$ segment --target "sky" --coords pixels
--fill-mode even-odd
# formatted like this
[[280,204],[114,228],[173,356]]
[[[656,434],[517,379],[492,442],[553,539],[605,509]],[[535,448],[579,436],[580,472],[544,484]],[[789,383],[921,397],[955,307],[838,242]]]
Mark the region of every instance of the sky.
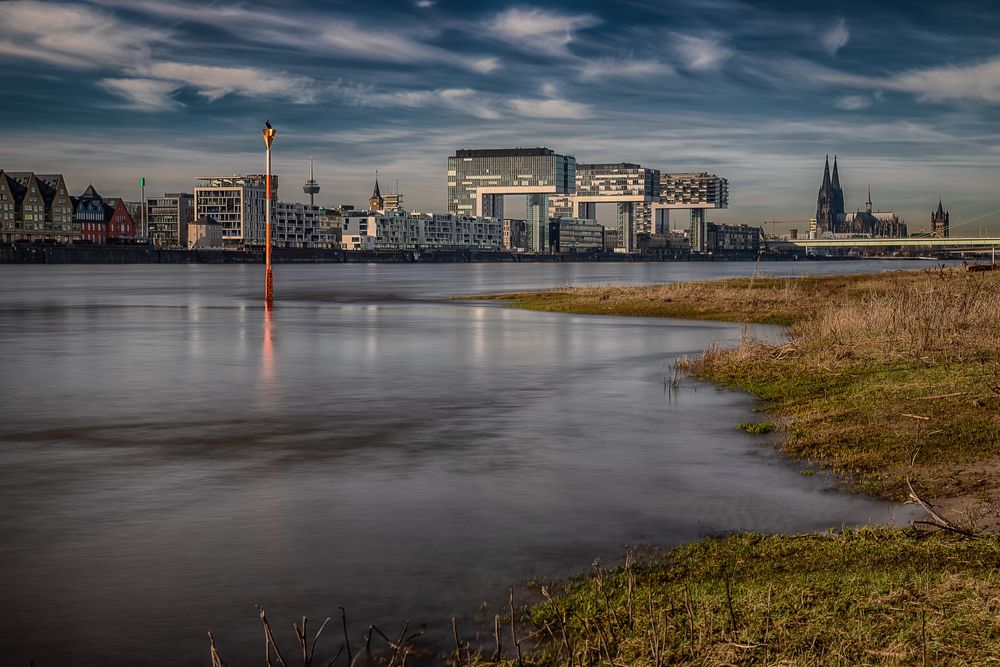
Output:
[[[825,155],[838,156],[848,210],[863,208],[869,183],[876,209],[898,211],[914,232],[925,226],[940,197],[966,232],[1000,231],[1000,206],[1000,7],[994,1],[805,3],[714,0],[512,2],[421,0],[361,2],[142,0],[37,1],[0,0],[0,168],[12,171],[62,172],[74,192],[92,183],[104,195],[138,198],[138,176],[147,178],[147,195],[193,188],[198,177],[263,172],[265,150],[259,129],[267,118],[278,130],[272,158],[281,200],[302,201],[310,154],[314,156],[320,204],[365,203],[377,169],[383,191],[402,190],[407,208],[442,211],[446,208],[446,159],[456,148],[546,146],[584,162],[634,162],[664,171],[711,171],[730,179],[731,207],[709,217],[728,222],[792,221],[781,230],[814,216]],[[508,215],[518,207],[508,197]]]

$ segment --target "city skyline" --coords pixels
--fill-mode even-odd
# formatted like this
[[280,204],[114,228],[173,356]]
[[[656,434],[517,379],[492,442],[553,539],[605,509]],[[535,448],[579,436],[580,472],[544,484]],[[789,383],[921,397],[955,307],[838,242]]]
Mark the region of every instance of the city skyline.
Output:
[[[74,192],[92,181],[98,189],[130,198],[139,175],[147,177],[147,193],[190,191],[200,174],[260,173],[259,125],[269,117],[279,130],[273,160],[291,201],[301,201],[311,155],[315,155],[320,204],[361,203],[370,191],[375,169],[389,190],[399,181],[410,208],[445,211],[446,158],[461,147],[546,146],[584,162],[634,162],[667,172],[707,170],[731,179],[732,205],[719,219],[756,224],[770,218],[804,220],[812,217],[825,154],[839,155],[847,211],[863,209],[869,182],[876,207],[894,209],[918,232],[942,197],[957,223],[998,206],[993,193],[999,172],[1000,66],[995,37],[1000,21],[985,2],[910,5],[843,3],[832,9],[804,11],[791,3],[696,2],[632,3],[610,7],[597,3],[478,3],[473,7],[429,0],[316,8],[310,3],[162,3],[146,1],[4,2],[5,21],[0,27],[0,58],[4,90],[4,166],[10,170],[63,173]],[[982,221],[1000,228],[997,215]]]

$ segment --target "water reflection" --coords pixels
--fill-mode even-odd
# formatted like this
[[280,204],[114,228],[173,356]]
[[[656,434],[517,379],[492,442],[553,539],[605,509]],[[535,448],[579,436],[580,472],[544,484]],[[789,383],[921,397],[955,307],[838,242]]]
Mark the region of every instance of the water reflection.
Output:
[[[493,305],[432,302],[429,294],[543,285],[568,275],[546,267],[283,266],[281,300],[273,312],[256,306],[258,273],[242,266],[0,267],[0,339],[4,344],[5,414],[0,433],[0,655],[13,664],[205,664],[205,630],[213,629],[231,665],[257,660],[256,601],[285,623],[303,613],[322,617],[345,605],[360,636],[369,622],[395,627],[403,618],[429,623],[429,636],[447,637],[446,619],[474,612],[479,602],[530,576],[568,574],[637,542],[675,543],[726,530],[809,530],[888,517],[889,505],[832,492],[828,481],[806,476],[732,425],[752,417],[746,397],[689,383],[665,397],[664,364],[680,354],[695,354],[712,340],[739,337],[738,325],[528,313]],[[588,283],[625,275],[661,280],[697,267],[579,266],[571,274]]]

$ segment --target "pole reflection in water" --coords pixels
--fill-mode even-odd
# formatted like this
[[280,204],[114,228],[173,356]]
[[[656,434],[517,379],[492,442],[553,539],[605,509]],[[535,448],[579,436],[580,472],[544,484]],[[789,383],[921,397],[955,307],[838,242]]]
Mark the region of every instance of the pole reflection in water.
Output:
[[265,306],[264,314],[260,375],[260,392],[259,401],[262,407],[273,407],[277,402],[274,392],[275,365],[274,354],[274,346],[272,334],[273,318],[273,311],[272,307]]

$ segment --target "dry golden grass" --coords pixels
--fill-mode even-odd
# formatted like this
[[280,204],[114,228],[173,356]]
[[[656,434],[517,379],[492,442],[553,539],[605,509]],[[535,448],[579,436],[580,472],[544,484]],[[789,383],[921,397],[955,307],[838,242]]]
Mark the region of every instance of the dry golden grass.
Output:
[[713,346],[697,359],[681,363],[684,369],[708,380],[743,389],[765,400],[790,433],[785,449],[792,455],[820,460],[852,478],[858,488],[880,495],[903,496],[906,476],[915,476],[927,492],[941,497],[977,493],[988,500],[1000,487],[992,466],[978,468],[972,464],[1000,457],[1000,285],[1000,272],[972,273],[954,270],[887,274],[849,283],[834,282],[827,295],[789,327],[790,341],[776,345],[749,338],[736,347]]

